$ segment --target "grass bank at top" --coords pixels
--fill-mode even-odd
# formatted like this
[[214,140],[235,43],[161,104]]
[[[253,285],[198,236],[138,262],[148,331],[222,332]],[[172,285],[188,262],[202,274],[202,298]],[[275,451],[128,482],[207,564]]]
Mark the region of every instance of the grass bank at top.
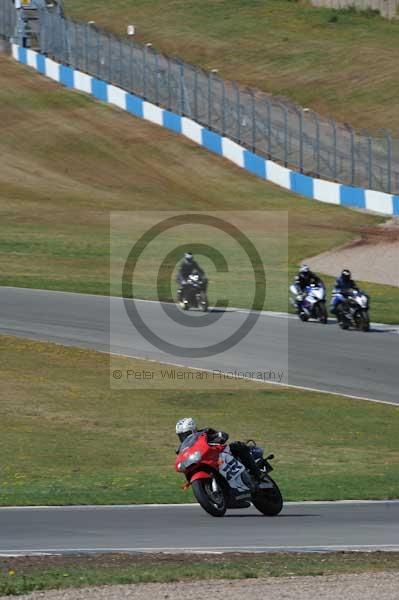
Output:
[[[287,193],[248,174],[224,160],[167,131],[96,102],[78,93],[66,90],[0,55],[0,112],[3,125],[0,140],[0,284],[105,294],[109,293],[109,211],[144,210],[197,210],[202,211],[261,210],[288,211],[288,268],[291,275],[302,258],[334,247],[356,237],[363,227],[379,223],[381,218],[315,202]],[[398,322],[396,309],[399,298],[399,288],[366,285],[374,300],[372,316],[376,321]],[[267,308],[287,310],[286,300],[273,299]],[[148,293],[143,284],[141,292],[145,298]]]
[[207,69],[218,68],[220,76],[288,98],[325,115],[361,128],[385,128],[399,129],[399,115],[395,99],[399,90],[399,22],[390,22],[371,12],[358,14],[353,11],[334,11],[330,9],[314,8],[304,1],[295,2],[284,0],[196,0],[93,0],[65,0],[66,10],[69,15],[86,21],[95,20],[97,24],[126,36],[127,25],[133,23],[137,29],[137,38],[171,55],[175,55]]
[[[174,472],[176,440],[174,429],[176,420],[186,415],[195,416],[202,426],[212,426],[228,431],[233,439],[255,439],[276,455],[274,474],[287,500],[365,498],[399,498],[398,465],[399,411],[397,407],[242,381],[213,383],[209,387],[205,381],[186,391],[167,385],[161,390],[146,389],[110,390],[109,358],[103,354],[2,336],[0,340],[0,360],[2,367],[2,400],[0,404],[0,450],[2,461],[0,476],[0,505],[107,503],[182,502],[192,501],[192,493],[181,491],[182,477]],[[120,367],[158,371],[165,368],[157,364],[120,358]]]

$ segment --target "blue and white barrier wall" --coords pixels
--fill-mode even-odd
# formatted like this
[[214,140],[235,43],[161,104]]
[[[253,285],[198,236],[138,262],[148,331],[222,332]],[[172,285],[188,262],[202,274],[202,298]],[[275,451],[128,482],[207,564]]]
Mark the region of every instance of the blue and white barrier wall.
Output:
[[183,135],[200,145],[217,154],[222,156],[248,171],[283,188],[312,199],[327,203],[363,209],[387,215],[399,215],[399,196],[358,188],[310,177],[284,167],[270,160],[260,157],[229,139],[218,134],[190,119],[161,108],[115,86],[72,68],[56,62],[39,53],[13,44],[12,53],[14,59],[37,70],[37,71],[69,88],[90,94],[97,99],[114,105],[134,115]]

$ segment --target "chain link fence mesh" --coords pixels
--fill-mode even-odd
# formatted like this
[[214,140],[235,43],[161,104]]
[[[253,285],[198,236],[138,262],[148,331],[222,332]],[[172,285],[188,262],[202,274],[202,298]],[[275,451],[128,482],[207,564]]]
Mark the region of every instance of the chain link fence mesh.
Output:
[[[301,108],[285,100],[220,79],[217,72],[208,72],[177,59],[168,57],[154,50],[151,45],[143,45],[129,39],[122,39],[98,28],[93,24],[76,22],[43,8],[39,20],[39,50],[49,57],[113,84],[167,109],[190,118],[257,153],[305,174],[346,184],[392,193],[399,193],[399,140],[394,140],[386,131],[372,136],[365,132],[356,131],[349,126],[323,118],[310,110]],[[0,34],[11,36],[15,21],[12,0],[0,0]]]
[[0,36],[6,38],[11,38],[14,34],[16,26],[16,13],[13,1],[11,0],[0,0]]

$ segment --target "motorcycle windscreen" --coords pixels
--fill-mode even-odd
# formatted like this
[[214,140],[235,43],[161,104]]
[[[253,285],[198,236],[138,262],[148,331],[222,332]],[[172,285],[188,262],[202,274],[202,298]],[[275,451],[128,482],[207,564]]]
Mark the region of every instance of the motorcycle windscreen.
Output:
[[193,446],[197,441],[199,437],[199,433],[192,433],[182,442],[180,447],[179,449],[179,453],[186,449],[187,449]]

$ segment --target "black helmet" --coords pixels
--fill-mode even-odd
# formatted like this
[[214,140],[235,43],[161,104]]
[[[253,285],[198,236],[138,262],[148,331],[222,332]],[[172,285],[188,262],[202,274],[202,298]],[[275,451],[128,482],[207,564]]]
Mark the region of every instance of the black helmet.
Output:
[[341,277],[343,281],[348,282],[351,278],[351,273],[349,269],[344,269],[341,273]]
[[184,258],[186,262],[191,263],[193,262],[193,254],[191,252],[187,252],[184,254]]

